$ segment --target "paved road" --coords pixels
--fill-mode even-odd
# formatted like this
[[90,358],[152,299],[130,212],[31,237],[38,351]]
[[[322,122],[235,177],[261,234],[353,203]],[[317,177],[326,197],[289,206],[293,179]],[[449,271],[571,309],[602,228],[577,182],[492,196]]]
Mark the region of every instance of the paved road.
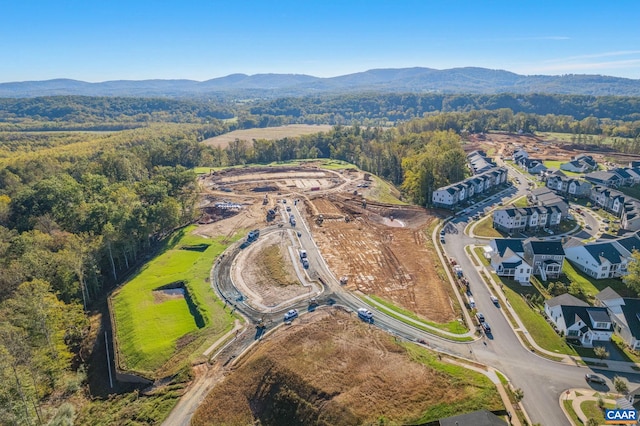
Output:
[[[457,343],[429,334],[379,312],[375,316],[375,325],[391,333],[413,341],[422,340],[433,349],[478,361],[494,367],[506,374],[515,387],[523,389],[525,396],[523,403],[533,422],[538,422],[544,425],[562,425],[568,423],[558,404],[559,395],[566,389],[585,386],[584,375],[589,369],[554,362],[539,356],[523,347],[501,310],[490,301],[490,292],[479,275],[477,270],[465,252],[465,246],[472,244],[481,244],[487,240],[469,237],[463,233],[469,217],[478,211],[491,208],[490,204],[485,203],[476,206],[463,216],[453,218],[446,226],[446,241],[444,245],[447,256],[455,258],[462,267],[469,282],[471,291],[479,311],[483,312],[492,329],[492,335],[470,343]],[[324,284],[324,292],[318,298],[319,304],[339,304],[353,311],[366,305],[361,299],[343,289],[324,261],[296,205],[289,199],[287,205],[291,207],[291,213],[281,208],[279,220],[288,224],[281,227],[275,225],[260,231],[262,235],[286,228],[291,228],[295,244],[307,251],[310,264],[307,272],[311,279],[317,279]],[[240,251],[237,245],[225,253],[216,264],[212,271],[212,281],[219,294],[255,324],[263,320],[267,330],[283,322],[283,312],[294,307],[302,311],[309,308],[308,301],[301,301],[278,312],[261,312],[243,301],[230,278],[233,260]],[[494,204],[525,193],[528,185],[525,176],[517,173],[521,183],[505,190],[502,197],[492,199]],[[239,355],[252,343],[252,339],[240,339],[225,349],[225,356],[231,358]],[[636,374],[622,375],[634,382],[640,382],[640,376]],[[289,214],[293,214],[296,219],[296,227],[289,224]],[[608,385],[612,388],[612,373],[600,373],[610,379]],[[254,340],[261,335],[257,330]],[[375,311],[375,307],[369,306],[370,310]]]

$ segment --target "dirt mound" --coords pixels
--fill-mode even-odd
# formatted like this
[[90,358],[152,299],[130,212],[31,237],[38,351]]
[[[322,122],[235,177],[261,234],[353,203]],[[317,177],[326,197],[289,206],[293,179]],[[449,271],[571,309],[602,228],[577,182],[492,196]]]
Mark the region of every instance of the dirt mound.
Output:
[[[270,336],[209,394],[192,419],[192,425],[247,424],[276,425],[349,425],[372,424],[383,418],[395,423],[410,423],[420,419],[429,408],[439,405],[444,401],[456,410],[455,404],[465,404],[482,395],[482,405],[490,410],[502,408],[494,387],[487,381],[483,384],[468,373],[459,374],[454,377],[425,364],[440,365],[433,354],[411,347],[411,354],[390,336],[344,312],[333,309],[319,311],[302,317],[291,326]],[[417,353],[422,363],[411,360]]]

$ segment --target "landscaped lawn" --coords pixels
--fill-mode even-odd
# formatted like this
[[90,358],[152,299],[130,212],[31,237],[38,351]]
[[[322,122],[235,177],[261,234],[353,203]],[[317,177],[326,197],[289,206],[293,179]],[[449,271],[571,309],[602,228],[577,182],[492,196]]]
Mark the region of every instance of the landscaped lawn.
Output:
[[532,296],[540,294],[534,286],[522,286],[517,281],[499,277],[495,273],[491,275],[497,283],[503,282],[503,290],[509,302],[516,312],[518,316],[529,333],[539,346],[547,350],[561,354],[565,354],[576,355],[575,350],[565,342],[565,340],[557,334],[541,314],[530,308],[521,295],[531,294]]
[[599,292],[607,287],[610,287],[623,297],[637,297],[635,293],[627,287],[621,279],[610,278],[597,280],[587,276],[577,271],[569,261],[565,261],[563,267],[564,277],[558,280],[568,285],[572,282],[576,282],[587,296],[590,300]]
[[[543,162],[543,163],[547,168],[551,169],[551,168],[555,169],[560,170],[560,165],[566,163],[566,161],[556,161],[548,160]],[[568,176],[580,176],[584,174],[582,173],[574,172],[563,170],[561,171]]]
[[495,238],[502,238],[506,237],[497,230],[493,228],[493,220],[490,214],[484,218],[480,220],[474,229],[474,234],[480,236]]
[[[602,410],[598,406],[596,401],[589,400],[581,403],[580,406],[583,412],[588,419],[593,418],[597,420],[599,424],[605,424],[604,414]],[[615,404],[605,404],[605,409],[611,409],[615,408]]]
[[[179,231],[167,241],[165,249],[156,257],[143,266],[140,271],[117,291],[112,296],[120,365],[121,368],[152,376],[155,371],[172,358],[178,348],[178,341],[183,338],[181,347],[192,341],[202,344],[208,341],[213,342],[232,327],[234,317],[223,309],[223,303],[215,296],[208,279],[214,260],[228,245],[230,241],[212,240],[190,234],[194,226]],[[187,290],[190,303],[183,297],[163,297],[152,290],[176,282],[183,282]]]

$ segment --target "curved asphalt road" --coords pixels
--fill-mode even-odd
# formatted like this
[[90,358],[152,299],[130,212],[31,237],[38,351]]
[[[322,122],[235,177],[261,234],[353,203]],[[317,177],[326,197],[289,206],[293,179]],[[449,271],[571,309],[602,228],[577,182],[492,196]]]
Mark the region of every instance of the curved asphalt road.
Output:
[[[479,311],[483,312],[492,329],[492,335],[469,343],[454,342],[432,335],[379,312],[375,316],[375,325],[395,335],[414,341],[422,340],[433,349],[484,363],[504,372],[516,388],[521,388],[525,395],[523,403],[532,421],[547,425],[560,425],[569,424],[558,403],[559,397],[566,389],[587,386],[583,375],[591,370],[587,368],[558,363],[539,356],[522,346],[504,315],[490,300],[490,293],[464,249],[467,244],[482,244],[482,240],[465,236],[464,231],[468,217],[483,207],[479,206],[464,217],[456,217],[445,226],[446,238],[445,251],[448,256],[456,258],[464,270]],[[298,225],[294,228],[288,224],[288,213],[282,209],[280,213],[286,225],[279,227],[274,225],[261,230],[261,235],[292,227],[296,232],[300,246],[307,251],[310,264],[308,272],[311,279],[317,279],[324,285],[324,292],[316,298],[319,304],[340,304],[353,311],[362,306],[375,312],[375,307],[368,306],[359,298],[343,289],[324,261],[311,235],[295,205],[289,203]],[[267,329],[283,322],[284,311],[295,307],[301,311],[309,308],[308,301],[301,301],[278,312],[261,312],[242,300],[230,277],[233,261],[240,251],[238,243],[229,249],[216,263],[212,271],[212,283],[219,294],[255,324],[263,320]],[[505,200],[525,192],[527,186],[525,177],[520,175],[520,184],[509,189],[503,196]],[[619,374],[634,382],[640,382],[640,376],[636,374]],[[613,389],[611,382],[614,373],[598,371],[601,375],[608,377],[609,387]],[[239,355],[248,345],[247,341],[233,350]]]

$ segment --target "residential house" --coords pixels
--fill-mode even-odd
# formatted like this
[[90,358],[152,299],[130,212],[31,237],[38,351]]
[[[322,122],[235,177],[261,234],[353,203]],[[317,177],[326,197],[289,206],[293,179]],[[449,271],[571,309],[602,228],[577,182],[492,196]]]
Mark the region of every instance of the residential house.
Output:
[[592,171],[597,170],[598,166],[596,162],[591,155],[582,154],[575,157],[569,162],[561,164],[560,169],[562,170],[579,173],[584,173]]
[[628,197],[626,195],[619,191],[600,186],[594,186],[591,191],[590,200],[597,206],[619,217],[622,215],[624,205]]
[[611,188],[615,188],[619,187],[622,183],[621,177],[617,174],[611,171],[596,171],[584,175],[584,179],[590,182],[595,185],[600,185]]
[[592,184],[588,182],[581,180],[564,176],[555,175],[551,176],[548,176],[546,180],[546,186],[560,194],[573,197],[580,198],[590,197],[589,196],[591,192]]
[[467,154],[467,161],[471,170],[475,174],[479,174],[490,170],[496,167],[492,160],[488,158],[485,152],[481,150],[477,150]]
[[557,240],[553,241],[548,241],[532,239],[528,239],[523,242],[524,254],[524,260],[533,267],[533,274],[538,275],[545,281],[549,279],[557,279],[562,272],[565,257],[565,253],[561,242]]
[[612,321],[608,313],[607,308],[599,307],[592,307],[581,300],[569,294],[564,294],[545,301],[545,312],[550,321],[554,324],[559,332],[571,340],[578,340],[582,346],[588,347],[592,347],[594,342],[599,341],[609,341],[613,332]]
[[630,253],[622,246],[614,240],[603,242],[591,243],[565,248],[566,259],[570,261],[578,270],[596,279],[611,278],[615,278],[623,276],[627,274],[627,266],[630,259]]
[[640,230],[640,201],[633,199],[624,204],[621,217],[621,227],[626,230],[632,231],[636,231]]
[[556,228],[560,223],[562,219],[562,211],[557,206],[534,206],[532,207],[513,207],[494,210],[493,215],[493,225],[495,229],[512,234],[517,232],[521,232],[532,229]]
[[497,275],[511,278],[523,283],[529,283],[532,267],[523,259],[524,251],[522,244],[522,240],[514,239],[495,239],[490,242],[490,246],[492,250],[490,258],[491,264]]
[[609,287],[607,287],[595,296],[598,305],[606,308],[613,323],[613,327],[615,331],[625,342],[630,347],[635,350],[640,350],[640,299],[636,298],[622,298],[619,294]]
[[529,156],[527,152],[525,150],[521,149],[517,149],[513,154],[512,156],[512,160],[516,163],[517,163],[523,158],[528,158]]
[[466,179],[460,182],[454,183],[444,187],[439,188],[432,193],[432,206],[453,209],[466,202],[470,202],[470,199],[480,197],[494,186],[506,183],[508,171],[503,167],[495,167],[482,173]]

